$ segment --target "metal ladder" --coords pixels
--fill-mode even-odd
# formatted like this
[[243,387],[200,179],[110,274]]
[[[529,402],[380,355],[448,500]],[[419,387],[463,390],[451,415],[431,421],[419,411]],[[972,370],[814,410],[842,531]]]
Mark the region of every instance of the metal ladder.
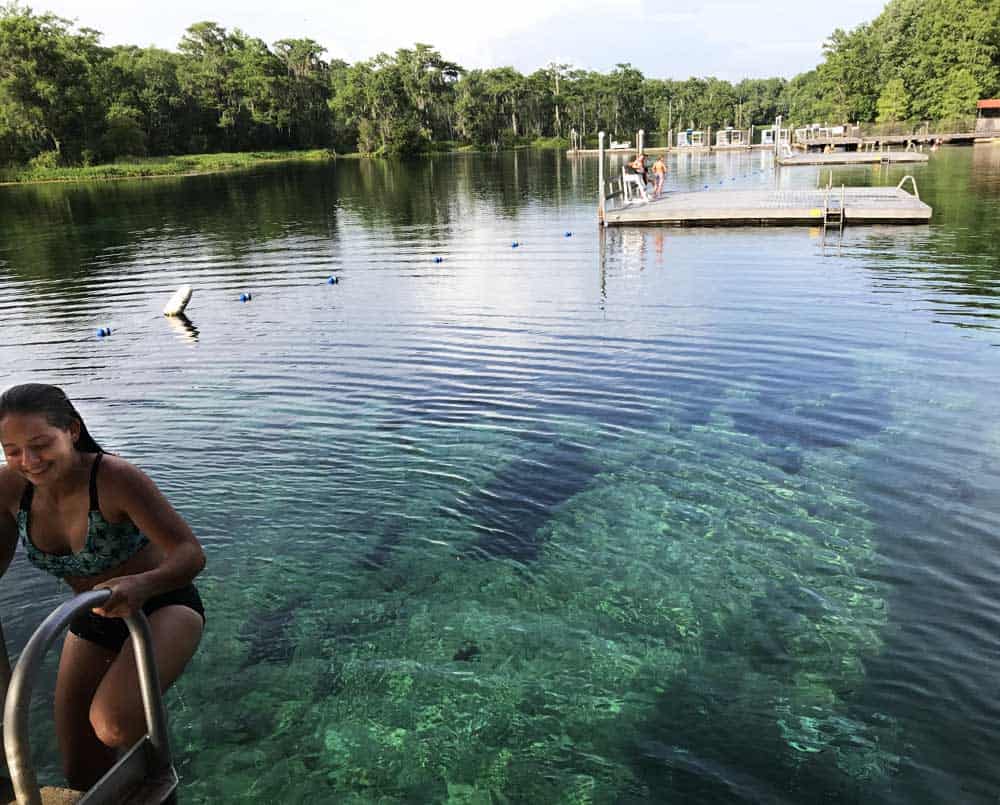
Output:
[[80,796],[77,805],[158,805],[176,802],[178,777],[172,763],[166,726],[166,713],[160,689],[148,621],[141,611],[125,619],[131,636],[148,733],[120,757],[117,763],[88,791],[80,795],[65,789],[40,790],[31,761],[28,737],[30,696],[42,661],[49,648],[77,614],[100,605],[111,595],[110,591],[102,589],[83,593],[62,604],[47,617],[28,641],[12,673],[1,629],[0,632],[0,696],[6,695],[3,710],[3,743],[14,796],[18,805],[44,805],[48,802],[73,802],[72,795]]
[[829,189],[825,197],[823,218],[824,228],[824,233],[834,225],[840,233],[844,226],[845,189],[842,185],[840,199],[833,197]]
[[832,191],[832,178],[831,183],[827,188],[824,198],[822,248],[826,246],[827,235],[831,228],[835,228],[838,235],[838,251],[842,243],[845,218],[845,203],[846,193],[845,186],[842,184],[840,198],[833,197]]

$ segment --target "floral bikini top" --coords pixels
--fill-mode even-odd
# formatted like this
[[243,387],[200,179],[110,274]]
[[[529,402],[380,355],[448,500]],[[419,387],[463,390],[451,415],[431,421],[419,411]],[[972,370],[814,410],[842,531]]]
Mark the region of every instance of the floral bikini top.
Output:
[[44,552],[37,548],[31,540],[28,529],[29,515],[35,487],[29,483],[23,494],[17,519],[19,537],[26,550],[29,561],[40,569],[60,578],[75,576],[85,577],[99,575],[124,562],[148,544],[148,539],[129,519],[119,523],[109,523],[101,514],[98,503],[97,482],[97,473],[103,454],[98,452],[92,466],[90,481],[90,505],[87,536],[84,548],[78,553],[53,554]]

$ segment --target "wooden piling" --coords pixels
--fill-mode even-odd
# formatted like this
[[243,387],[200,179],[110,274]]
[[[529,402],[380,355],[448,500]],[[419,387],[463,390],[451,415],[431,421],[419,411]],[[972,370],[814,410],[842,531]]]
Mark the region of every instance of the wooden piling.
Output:
[[598,208],[599,216],[599,222],[603,224],[605,221],[605,180],[604,176],[605,158],[605,132],[601,131],[599,134],[599,166],[598,170],[599,178],[599,204]]

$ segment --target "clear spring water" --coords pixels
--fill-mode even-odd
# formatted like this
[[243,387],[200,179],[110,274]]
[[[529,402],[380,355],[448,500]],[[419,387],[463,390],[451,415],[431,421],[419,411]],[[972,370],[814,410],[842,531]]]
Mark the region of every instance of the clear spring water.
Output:
[[[359,162],[274,167],[250,173],[152,181],[0,188],[1,385],[36,380],[64,385],[101,443],[147,469],[204,540],[210,562],[200,581],[210,623],[197,658],[167,700],[185,802],[507,803],[776,802],[995,803],[998,787],[1000,632],[1000,146],[935,153],[929,165],[909,168],[936,214],[930,227],[849,228],[838,248],[806,229],[599,230],[595,222],[596,161],[546,153],[444,156],[411,163]],[[671,158],[672,188],[897,183],[905,169],[786,169],[776,178],[764,153]],[[0,587],[0,611],[12,654],[66,592],[18,556]],[[50,716],[52,661],[33,708],[35,754],[44,779],[58,780]],[[169,295],[185,281],[195,286],[187,327],[158,314]]]

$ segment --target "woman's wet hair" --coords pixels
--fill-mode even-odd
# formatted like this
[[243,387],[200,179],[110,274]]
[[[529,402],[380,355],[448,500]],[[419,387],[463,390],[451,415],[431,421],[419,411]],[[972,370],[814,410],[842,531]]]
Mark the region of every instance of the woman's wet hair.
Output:
[[104,452],[90,434],[82,418],[62,389],[52,385],[36,383],[28,383],[9,388],[0,395],[0,421],[8,414],[43,415],[50,425],[63,429],[68,429],[73,421],[79,422],[80,434],[75,446],[78,451],[86,453],[99,453]]

